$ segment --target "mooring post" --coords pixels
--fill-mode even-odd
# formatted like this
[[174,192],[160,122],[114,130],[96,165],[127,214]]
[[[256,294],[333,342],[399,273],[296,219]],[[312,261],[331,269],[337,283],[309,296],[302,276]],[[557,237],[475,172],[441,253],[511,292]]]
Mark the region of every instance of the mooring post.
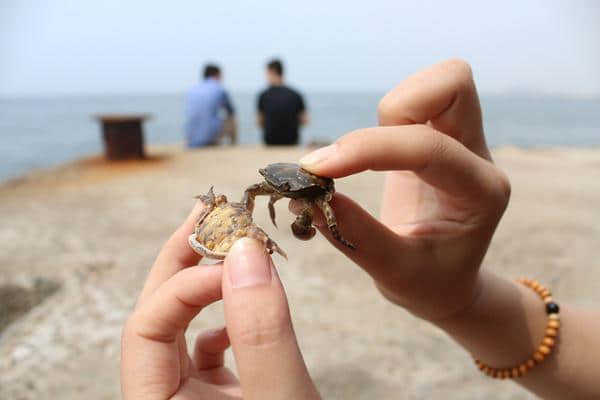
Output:
[[146,119],[150,118],[150,114],[129,114],[125,115],[117,114],[94,115],[94,117],[101,123],[105,155],[108,160],[141,159],[145,157],[144,148],[143,123]]

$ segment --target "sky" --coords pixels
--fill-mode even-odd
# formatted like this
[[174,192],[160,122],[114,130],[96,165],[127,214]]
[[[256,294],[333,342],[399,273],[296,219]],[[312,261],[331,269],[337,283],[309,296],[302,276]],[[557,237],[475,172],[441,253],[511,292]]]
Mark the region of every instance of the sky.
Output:
[[270,57],[281,57],[285,63],[288,82],[306,91],[379,91],[391,88],[413,72],[449,57],[461,57],[472,65],[479,91],[490,94],[520,92],[578,96],[600,96],[600,2],[542,0],[489,2],[477,1],[340,1],[309,0],[290,2],[267,0],[249,2],[185,0],[162,1],[114,0],[93,1],[39,0],[0,0],[0,97],[108,94],[145,94],[182,92],[197,80],[201,64],[212,60],[222,66],[226,85],[233,90],[255,91],[264,85],[264,64]]

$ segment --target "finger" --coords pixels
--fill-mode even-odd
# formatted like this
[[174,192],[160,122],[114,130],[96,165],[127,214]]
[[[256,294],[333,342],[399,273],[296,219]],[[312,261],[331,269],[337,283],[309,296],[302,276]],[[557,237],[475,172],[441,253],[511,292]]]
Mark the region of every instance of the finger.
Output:
[[202,370],[218,368],[224,366],[224,353],[230,344],[226,329],[224,327],[206,331],[198,335],[196,339],[193,360],[198,370]]
[[464,144],[468,148],[483,157],[490,159],[489,151],[486,146],[484,137],[480,104],[472,73],[471,67],[464,60],[452,59],[434,65],[411,76],[393,89],[380,102],[378,108],[379,124],[385,126],[430,123],[438,130],[453,137]]
[[223,287],[225,316],[228,332],[235,358],[245,399],[313,399],[320,398],[311,380],[299,349],[293,329],[285,293],[270,258],[260,243],[250,239],[243,239],[236,242],[226,259],[223,277]]
[[216,264],[181,270],[165,282],[134,312],[132,319],[135,324],[138,335],[158,341],[169,341],[175,338],[176,334],[186,327],[194,316],[198,314],[201,308],[221,298],[221,289],[217,284],[222,274],[222,264]]
[[369,128],[352,132],[342,137],[335,143],[311,153],[299,161],[304,168],[316,174],[335,178],[349,175],[366,170],[395,170],[412,171],[430,185],[458,197],[486,201],[486,195],[497,196],[508,184],[503,175],[490,162],[475,155],[456,140],[425,125],[410,125],[406,126]]
[[221,386],[228,385],[235,385],[239,387],[239,382],[229,369],[224,368],[224,354],[230,343],[225,326],[220,328],[206,331],[198,335],[196,339],[193,360],[196,370],[191,374],[203,382]]
[[[350,249],[340,243],[332,236],[322,213],[315,208],[313,223],[329,241],[349,258],[364,269],[376,280],[386,279],[389,272],[389,266],[397,263],[398,254],[404,254],[406,248],[411,245],[371,215],[351,199],[339,193],[335,193],[330,203],[335,213],[340,233],[355,245],[356,249]],[[302,209],[302,204],[295,201],[290,201],[288,209],[297,215]]]
[[163,246],[152,267],[137,303],[142,302],[164,282],[180,270],[187,267],[197,265],[201,258],[201,256],[192,250],[188,243],[188,237],[193,232],[196,221],[204,206],[201,201],[197,201],[192,211],[185,220],[183,224],[175,231]]
[[151,389],[153,397],[158,393],[170,396],[174,393],[187,371],[182,370],[179,348],[180,343],[177,339],[193,318],[204,306],[221,299],[221,287],[222,265],[215,265],[186,269],[178,272],[165,282],[134,311],[123,330],[121,360],[122,384],[124,393],[147,393]]

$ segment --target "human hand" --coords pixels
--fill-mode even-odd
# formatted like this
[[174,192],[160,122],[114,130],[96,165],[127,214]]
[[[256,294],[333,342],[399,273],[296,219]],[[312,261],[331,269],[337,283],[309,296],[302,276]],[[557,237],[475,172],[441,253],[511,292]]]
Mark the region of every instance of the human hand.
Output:
[[[374,218],[349,198],[335,193],[332,203],[342,235],[357,246],[356,250],[347,249],[332,238],[321,215],[316,212],[314,223],[333,244],[372,276],[383,295],[391,301],[404,307],[419,317],[433,321],[446,319],[458,314],[472,304],[480,291],[479,268],[493,233],[508,203],[510,188],[507,178],[493,163],[485,141],[479,102],[470,67],[462,61],[448,60],[411,76],[381,99],[378,110],[379,127],[358,130],[345,135],[333,144],[308,155],[300,161],[304,168],[316,174],[334,178],[343,177],[366,170],[388,171],[384,189],[380,221]],[[291,211],[298,212],[297,205],[290,202]]]
[[[319,395],[308,373],[297,344],[284,291],[271,259],[258,242],[245,238],[236,242],[223,264],[195,266],[201,258],[188,247],[187,238],[202,207],[200,202],[184,223],[169,239],[158,256],[135,308],[123,330],[121,356],[121,382],[123,397],[127,399],[281,399],[318,399]],[[222,298],[224,302],[226,327],[201,333],[196,339],[193,356],[189,356],[184,335],[188,325],[203,307]],[[224,353],[231,341],[240,381],[224,365]]]

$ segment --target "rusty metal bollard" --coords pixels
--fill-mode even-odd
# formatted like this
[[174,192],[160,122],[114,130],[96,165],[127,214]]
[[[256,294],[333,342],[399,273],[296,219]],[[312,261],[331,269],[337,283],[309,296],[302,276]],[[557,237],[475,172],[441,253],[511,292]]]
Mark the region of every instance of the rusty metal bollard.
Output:
[[106,159],[111,160],[142,159],[145,157],[144,149],[143,123],[146,119],[150,118],[150,114],[125,115],[114,114],[110,115],[96,115],[94,116],[101,124]]

